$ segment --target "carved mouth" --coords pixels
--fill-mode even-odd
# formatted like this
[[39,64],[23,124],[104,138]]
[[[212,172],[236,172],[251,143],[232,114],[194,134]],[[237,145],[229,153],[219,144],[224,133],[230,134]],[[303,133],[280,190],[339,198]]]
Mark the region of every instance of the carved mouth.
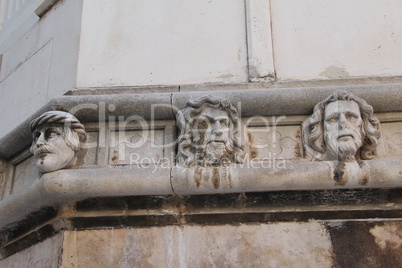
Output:
[[352,139],[354,138],[352,134],[342,134],[338,136],[338,140],[345,140]]
[[209,143],[220,144],[225,144],[225,141],[217,139],[213,139],[215,140],[210,140]]
[[42,152],[37,155],[39,158],[43,158],[49,153],[46,152]]
[[49,154],[50,154],[54,153],[48,150],[42,149],[41,149],[37,151],[35,155],[40,158],[44,158],[45,157]]

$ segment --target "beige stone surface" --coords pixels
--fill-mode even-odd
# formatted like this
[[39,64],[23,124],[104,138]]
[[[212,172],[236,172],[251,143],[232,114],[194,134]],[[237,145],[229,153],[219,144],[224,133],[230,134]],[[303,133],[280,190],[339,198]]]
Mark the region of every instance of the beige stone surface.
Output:
[[155,130],[141,129],[123,129],[123,131],[118,131],[112,130],[110,133],[109,162],[110,165],[143,165],[156,164],[162,161],[164,154],[163,146],[164,130],[162,129]]
[[131,0],[112,1],[104,0],[84,0],[77,83],[77,87],[125,86],[186,84],[220,82],[228,83],[239,82],[247,82],[247,59],[245,6],[244,1],[238,0],[197,1]]
[[0,261],[0,268],[54,268],[58,267],[61,248],[62,234],[58,234],[41,242],[30,247],[22,251],[8,257]]
[[175,226],[127,229],[74,231],[66,231],[64,240],[61,267],[65,268],[70,267],[167,267],[331,267],[332,261],[331,257],[332,249],[329,233],[325,231],[325,227],[319,223],[312,222],[308,223],[287,223],[208,226]]
[[402,158],[402,122],[393,122],[389,123],[381,123],[381,134],[382,132],[381,142],[378,147],[378,156],[382,158]]
[[302,146],[300,138],[300,125],[290,125],[288,126],[278,126],[256,127],[251,127],[247,128],[247,137],[245,137],[250,160],[251,159],[270,160],[276,159],[299,160],[302,156]]
[[402,2],[397,0],[386,1],[364,0],[343,1],[297,0],[272,0],[271,5],[272,33],[274,52],[274,59],[277,77],[282,80],[332,79],[354,77],[385,76],[400,76],[402,72],[400,47],[402,43],[402,18],[400,14]]
[[388,248],[401,252],[400,251],[402,248],[402,226],[400,223],[396,222],[385,222],[385,223],[381,225],[377,225],[374,227],[370,229],[370,233],[374,236],[376,244],[383,250],[385,250]]
[[262,0],[246,0],[247,27],[248,57],[249,78],[253,81],[257,81],[272,78],[274,77],[274,64],[271,29],[270,6],[270,1]]

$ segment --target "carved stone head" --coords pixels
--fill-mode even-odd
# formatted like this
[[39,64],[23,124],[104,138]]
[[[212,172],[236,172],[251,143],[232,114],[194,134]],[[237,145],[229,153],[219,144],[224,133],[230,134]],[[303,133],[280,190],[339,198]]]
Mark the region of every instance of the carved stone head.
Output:
[[345,91],[337,91],[317,104],[314,109],[313,113],[303,124],[303,140],[306,152],[312,155],[315,160],[326,160],[353,161],[356,159],[372,159],[376,152],[376,148],[380,137],[379,124],[379,120],[373,116],[373,110],[372,106],[362,99],[352,94]]
[[69,167],[75,164],[77,157],[77,153],[81,148],[87,137],[84,126],[80,123],[76,117],[68,113],[59,111],[50,111],[44,113],[30,123],[30,127],[32,132],[33,142],[30,149],[33,154],[36,161],[36,165],[41,172],[44,173],[50,172]]
[[244,152],[238,133],[239,129],[239,120],[236,108],[226,99],[209,96],[205,96],[198,99],[188,101],[186,107],[177,113],[177,125],[180,130],[178,149],[178,159],[180,165],[189,166],[217,166],[243,162]]

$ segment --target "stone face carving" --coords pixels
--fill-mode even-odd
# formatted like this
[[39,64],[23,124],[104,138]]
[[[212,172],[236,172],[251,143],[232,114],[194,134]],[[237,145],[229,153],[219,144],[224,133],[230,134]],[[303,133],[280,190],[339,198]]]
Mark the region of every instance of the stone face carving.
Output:
[[179,165],[190,166],[224,166],[233,163],[239,163],[243,162],[244,156],[244,150],[239,137],[239,120],[236,108],[226,99],[209,96],[205,96],[198,99],[188,101],[186,107],[177,113],[177,125],[180,130],[180,135],[178,141],[178,161]]
[[313,114],[303,123],[303,140],[306,153],[312,156],[314,160],[330,160],[348,161],[372,159],[375,154],[378,141],[381,135],[379,129],[379,120],[373,116],[373,110],[372,106],[362,99],[352,94],[345,91],[337,91],[317,104],[314,108]]
[[69,167],[75,164],[77,158],[77,154],[86,140],[87,136],[84,126],[80,123],[76,117],[68,113],[59,111],[50,111],[42,114],[31,122],[30,127],[32,132],[33,142],[30,149],[34,156],[37,168],[43,173],[50,172]]

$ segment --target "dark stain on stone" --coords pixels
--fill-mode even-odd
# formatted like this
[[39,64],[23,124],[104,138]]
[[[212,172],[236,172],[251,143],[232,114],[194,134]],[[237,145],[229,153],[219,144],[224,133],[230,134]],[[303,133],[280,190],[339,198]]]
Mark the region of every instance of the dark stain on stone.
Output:
[[220,177],[219,168],[213,168],[212,175],[212,183],[215,189],[218,189],[220,185]]
[[45,207],[38,211],[27,215],[25,219],[21,221],[7,225],[3,229],[0,233],[0,246],[4,246],[11,241],[23,236],[47,222],[57,217],[58,213],[56,209],[52,207]]
[[[250,206],[254,206],[268,208],[277,208],[288,207],[297,208],[302,207],[307,211],[309,206],[338,206],[342,210],[342,206],[355,205],[383,205],[391,203],[402,204],[402,188],[396,188],[394,189],[350,189],[328,190],[302,191],[289,191],[245,193],[246,198]],[[166,196],[134,196],[112,197],[92,198],[77,202],[74,209],[79,212],[122,210],[143,210],[154,211],[163,209],[173,211],[173,208],[184,204],[192,210],[221,207],[222,208],[230,208],[236,206],[236,201],[239,197],[239,194],[215,194],[211,195],[203,195],[181,196],[170,195]]]
[[361,170],[362,177],[359,180],[359,184],[362,185],[366,185],[368,183],[369,179],[369,171],[364,161],[360,160],[357,160],[358,165]]
[[119,155],[118,151],[114,150],[113,153],[112,157],[111,158],[112,163],[113,162],[117,162],[119,159]]
[[366,185],[367,184],[369,180],[367,176],[363,176],[359,181],[359,184],[362,185]]
[[[375,238],[369,231],[376,226],[380,226],[385,224],[389,224],[389,222],[354,222],[331,223],[327,223],[326,227],[330,234],[334,251],[333,254],[334,267],[338,268],[349,267],[361,268],[372,267],[402,267],[402,258],[401,249],[393,248],[389,246],[382,248],[376,243]],[[402,222],[395,222],[400,226],[402,226]]]
[[302,156],[300,145],[298,142],[297,142],[294,148],[295,157],[297,158],[301,158]]
[[254,137],[252,133],[251,132],[247,132],[248,140],[248,145],[249,149],[250,159],[253,159],[258,157],[258,151],[253,147],[254,141]]
[[169,225],[178,224],[178,219],[176,215],[170,214],[165,215],[142,215],[120,216],[82,217],[76,217],[70,219],[70,224],[72,228],[77,229],[97,228],[106,227],[115,227],[120,228],[124,226],[164,226]]
[[50,224],[48,224],[44,226],[13,242],[8,245],[1,248],[0,251],[1,256],[4,258],[27,248],[32,245],[37,243],[57,233],[53,226]]
[[242,193],[238,195],[238,197],[235,202],[235,206],[238,208],[242,208],[246,207],[246,204],[247,198],[245,193]]
[[151,210],[156,210],[161,209],[167,202],[172,203],[166,200],[177,199],[172,197],[150,196],[126,196],[127,197],[92,198],[77,202],[75,206],[76,211],[82,212],[93,211],[123,210],[138,210],[142,209]]
[[228,179],[230,188],[233,188],[233,183],[230,170],[228,172]]
[[343,176],[344,176],[345,168],[345,163],[341,161],[334,163],[334,173],[333,171],[334,177],[335,185],[339,185],[343,186],[345,185],[347,181]]
[[197,166],[196,165],[194,172],[194,180],[196,183],[196,187],[199,188],[201,184],[202,178],[203,169],[201,167]]

